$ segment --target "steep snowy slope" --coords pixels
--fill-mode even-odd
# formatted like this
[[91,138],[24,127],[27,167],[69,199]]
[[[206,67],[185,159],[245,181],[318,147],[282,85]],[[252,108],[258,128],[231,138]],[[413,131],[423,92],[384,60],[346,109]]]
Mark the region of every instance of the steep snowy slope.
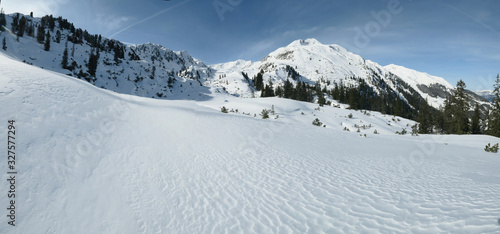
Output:
[[430,105],[438,109],[440,106],[444,106],[444,102],[447,96],[453,91],[454,87],[442,78],[430,75],[426,73],[418,72],[414,70],[403,67],[392,64],[384,67],[386,70],[402,78],[412,87],[419,92],[420,95],[425,99],[427,99]]
[[[483,136],[398,136],[393,132],[413,122],[371,112],[367,115],[340,108],[327,107],[316,110],[317,105],[278,98],[243,99],[218,94],[203,102],[158,100],[118,94],[97,88],[84,81],[27,65],[7,58],[0,52],[0,122],[4,123],[0,129],[0,135],[6,139],[8,133],[7,120],[15,120],[16,148],[15,227],[7,224],[10,200],[5,193],[0,198],[0,203],[4,208],[0,220],[0,233],[265,233],[414,232],[491,233],[499,231],[500,205],[500,156],[482,151],[485,144],[499,142],[498,138]],[[2,161],[4,178],[0,183],[3,192],[10,188],[5,156]],[[273,104],[275,110],[270,119],[263,120],[257,113],[264,108],[272,109]],[[327,127],[315,127],[311,123],[316,117],[325,123]],[[373,125],[355,133],[353,124]],[[240,110],[225,114],[219,111],[222,106]],[[350,132],[340,130],[345,126],[351,128]],[[5,141],[0,150],[7,152]],[[376,128],[383,134],[372,134]],[[353,118],[344,117],[353,112]]]

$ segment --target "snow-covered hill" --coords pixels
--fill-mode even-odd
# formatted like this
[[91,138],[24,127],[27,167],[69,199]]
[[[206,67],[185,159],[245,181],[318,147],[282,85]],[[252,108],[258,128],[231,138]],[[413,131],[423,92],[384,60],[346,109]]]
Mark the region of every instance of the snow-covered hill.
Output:
[[[0,233],[269,233],[412,232],[493,233],[499,231],[500,205],[500,156],[482,151],[485,144],[499,142],[498,138],[486,136],[400,136],[393,133],[411,125],[412,121],[371,112],[354,111],[328,106],[317,109],[317,105],[280,98],[245,99],[215,94],[205,101],[159,100],[119,94],[93,86],[87,82],[15,61],[0,53],[0,120],[3,124],[0,135],[6,138],[8,133],[7,121],[14,120],[16,152],[15,174],[15,227],[8,225],[11,200],[6,194],[0,196],[0,204],[5,208],[0,223]],[[5,158],[2,162],[4,178],[0,183],[3,192],[12,188]],[[261,109],[275,109],[270,119],[260,119]],[[316,117],[327,126],[318,127],[311,124]],[[220,111],[222,105],[231,111],[227,115]],[[0,146],[1,152],[7,152],[6,143]]]

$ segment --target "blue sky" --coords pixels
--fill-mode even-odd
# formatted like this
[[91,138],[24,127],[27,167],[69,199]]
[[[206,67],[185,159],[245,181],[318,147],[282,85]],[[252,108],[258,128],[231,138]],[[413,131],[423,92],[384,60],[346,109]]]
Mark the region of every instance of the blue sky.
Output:
[[208,64],[225,62],[241,59],[256,61],[261,59],[269,53],[298,39],[315,38],[325,44],[338,44],[353,52],[382,65],[395,64],[443,77],[454,85],[462,78],[472,90],[491,89],[496,74],[500,72],[500,1],[490,0],[467,1],[435,0],[354,0],[346,1],[318,0],[314,1],[294,0],[273,0],[269,1],[253,0],[142,0],[2,0],[1,5],[7,13],[18,12],[26,14],[33,11],[35,16],[51,14],[69,19],[78,27],[86,29],[90,32],[134,44],[153,42],[174,50],[186,50],[192,55]]

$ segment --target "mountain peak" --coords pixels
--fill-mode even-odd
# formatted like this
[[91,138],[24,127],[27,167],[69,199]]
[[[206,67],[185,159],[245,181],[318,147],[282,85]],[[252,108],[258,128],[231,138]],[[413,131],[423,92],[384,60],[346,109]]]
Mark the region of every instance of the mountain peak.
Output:
[[313,38],[310,38],[305,40],[301,39],[297,40],[291,43],[288,47],[289,47],[308,46],[309,45],[323,45],[322,43],[317,40]]

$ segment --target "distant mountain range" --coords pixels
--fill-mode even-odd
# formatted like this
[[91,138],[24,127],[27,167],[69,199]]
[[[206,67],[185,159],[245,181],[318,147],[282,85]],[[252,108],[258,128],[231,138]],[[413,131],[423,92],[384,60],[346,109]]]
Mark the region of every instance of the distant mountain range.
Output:
[[[437,108],[443,105],[445,98],[453,92],[455,87],[442,78],[395,65],[383,66],[352,53],[337,45],[325,45],[314,39],[296,40],[289,45],[275,50],[260,61],[254,62],[241,60],[213,65],[207,65],[191,56],[185,51],[173,51],[159,45],[149,43],[129,46],[116,40],[90,34],[86,30],[78,29],[61,17],[55,18],[48,16],[41,18],[34,18],[20,14],[6,15],[6,26],[19,25],[10,27],[14,35],[19,29],[20,22],[24,20],[24,35],[20,38],[6,32],[0,33],[0,40],[5,38],[7,50],[0,50],[7,55],[29,64],[83,79],[99,87],[121,93],[155,98],[204,100],[218,94],[228,94],[245,98],[260,97],[262,92],[255,84],[255,78],[260,73],[264,84],[270,84],[274,90],[282,88],[288,80],[296,87],[300,83],[311,89],[315,87],[325,91],[325,99],[333,101],[333,96],[329,93],[340,86],[348,88],[358,87],[363,84],[372,96],[393,97],[402,101],[410,109],[418,108],[417,104],[423,100],[427,101],[428,105]],[[50,33],[50,50],[45,52],[44,43],[36,38],[37,32],[28,33],[30,28],[36,31],[41,27],[45,33]],[[489,106],[488,100],[469,91],[473,103],[479,103],[484,109]],[[67,66],[62,65],[65,49],[67,54]],[[320,95],[316,94],[311,101],[317,102]],[[95,61],[95,71],[91,71],[92,61]],[[386,101],[386,107],[391,105],[389,99],[381,99]]]
[[492,101],[494,97],[493,91],[489,90],[483,90],[481,91],[475,91],[476,94],[484,98],[489,101]]

